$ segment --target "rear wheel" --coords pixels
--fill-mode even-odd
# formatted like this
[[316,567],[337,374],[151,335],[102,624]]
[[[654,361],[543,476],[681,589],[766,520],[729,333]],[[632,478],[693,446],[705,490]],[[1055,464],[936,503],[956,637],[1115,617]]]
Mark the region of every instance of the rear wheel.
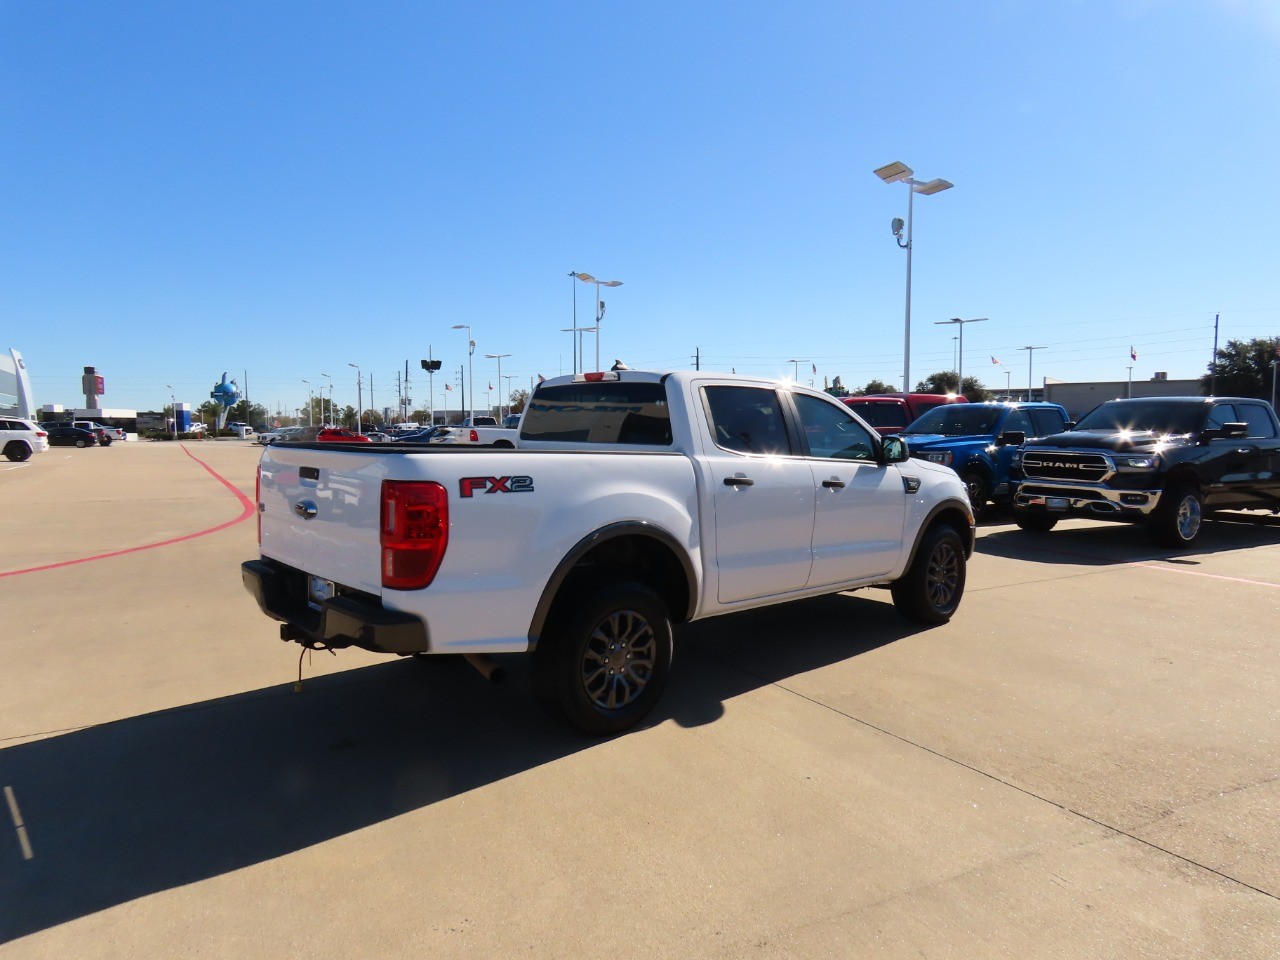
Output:
[[966,579],[966,559],[961,538],[951,526],[943,524],[932,528],[925,535],[909,568],[902,578],[892,584],[891,591],[895,607],[901,615],[912,621],[928,624],[946,623],[956,611],[963,595]]
[[1028,514],[1015,515],[1015,522],[1020,529],[1030,532],[1048,532],[1056,526],[1058,518],[1041,514]]
[[660,597],[645,585],[633,581],[605,585],[578,597],[570,597],[545,630],[533,655],[532,671],[536,691],[546,707],[582,731],[597,735],[618,733],[639,723],[652,709],[665,687],[672,657],[672,626],[668,611]]
[[23,443],[16,441],[11,441],[6,447],[4,452],[7,459],[14,462],[20,462],[25,461],[30,458],[32,452],[30,447]]
[[76,447],[81,448],[86,447],[87,443],[84,439],[77,439],[75,442]]
[[1197,539],[1201,531],[1204,517],[1203,504],[1199,491],[1189,485],[1173,486],[1164,493],[1149,522],[1149,531],[1154,541],[1160,545],[1177,549],[1186,549]]

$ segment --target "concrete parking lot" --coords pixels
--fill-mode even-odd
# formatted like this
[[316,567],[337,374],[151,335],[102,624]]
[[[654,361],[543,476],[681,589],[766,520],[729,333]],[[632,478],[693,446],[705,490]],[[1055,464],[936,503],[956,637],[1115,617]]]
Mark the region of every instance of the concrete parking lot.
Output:
[[251,500],[259,448],[249,443],[208,441],[51,450],[27,463],[0,465],[0,608],[4,625],[0,731],[0,959],[33,957],[902,958],[1275,958],[1280,950],[1280,523],[1261,518],[1212,523],[1193,552],[1156,551],[1136,529],[1075,521],[1038,536],[997,520],[983,524],[960,614],[947,626],[924,631],[897,618],[884,591],[842,595],[693,624],[678,632],[673,681],[651,724],[609,742],[585,739],[544,716],[533,701],[522,657],[510,658],[508,682],[494,687],[461,662],[394,660],[352,651],[303,657],[304,692],[294,692],[300,658],[241,589],[238,563],[257,554]]

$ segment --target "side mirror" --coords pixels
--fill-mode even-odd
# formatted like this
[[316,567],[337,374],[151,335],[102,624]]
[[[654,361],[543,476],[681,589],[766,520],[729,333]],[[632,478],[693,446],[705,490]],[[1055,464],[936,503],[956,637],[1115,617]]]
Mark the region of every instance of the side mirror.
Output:
[[882,459],[885,464],[906,462],[910,457],[907,441],[899,435],[891,435],[884,438],[882,444]]
[[1025,443],[1026,435],[1024,431],[1006,431],[997,438],[997,446],[1018,446]]
[[1063,428],[1064,432],[1073,430],[1076,425],[1076,421],[1067,420],[1069,421],[1065,421]]
[[1231,422],[1223,425],[1221,435],[1227,438],[1243,438],[1248,436],[1248,424],[1241,422]]

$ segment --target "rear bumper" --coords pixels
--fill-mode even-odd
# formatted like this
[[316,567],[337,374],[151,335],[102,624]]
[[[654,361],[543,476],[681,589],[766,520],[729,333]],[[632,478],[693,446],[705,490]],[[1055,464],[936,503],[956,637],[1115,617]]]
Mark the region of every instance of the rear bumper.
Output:
[[317,610],[306,602],[305,573],[268,559],[242,562],[242,583],[265,615],[282,623],[281,640],[299,642],[302,646],[339,648],[353,646],[374,652],[389,653],[427,652],[431,646],[426,624],[414,615],[384,609],[379,603],[341,595],[325,600]]

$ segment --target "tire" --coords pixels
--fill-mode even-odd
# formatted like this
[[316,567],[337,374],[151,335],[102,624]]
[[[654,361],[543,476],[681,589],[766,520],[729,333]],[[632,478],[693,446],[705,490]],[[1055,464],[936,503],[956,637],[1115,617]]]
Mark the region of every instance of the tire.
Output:
[[16,441],[12,441],[6,447],[4,453],[8,460],[14,462],[22,462],[28,460],[32,454],[31,448],[24,443]]
[[960,478],[965,487],[975,518],[981,515],[986,509],[990,498],[991,486],[986,477],[979,471],[971,469],[965,471]]
[[1165,491],[1149,522],[1149,531],[1152,538],[1159,545],[1176,549],[1186,549],[1196,541],[1202,529],[1205,516],[1201,495],[1195,487],[1183,484],[1174,486]]
[[1015,515],[1015,522],[1021,530],[1029,532],[1047,533],[1053,529],[1058,522],[1058,517],[1029,513]]
[[892,584],[891,591],[895,607],[902,616],[911,621],[933,625],[946,623],[957,610],[963,594],[966,580],[966,562],[962,539],[950,525],[942,524],[930,529],[924,536],[910,567],[903,576]]
[[532,670],[535,690],[546,708],[583,732],[595,735],[615,734],[635,726],[649,713],[662,694],[669,673],[673,647],[671,617],[659,595],[639,582],[611,583],[567,599],[544,632],[533,655]]
[[496,448],[507,448],[514,449],[514,444],[507,440],[498,440],[492,445]]
[[100,445],[105,447],[110,446],[113,441],[109,438],[105,438],[100,441]]
[[81,439],[77,439],[75,442],[76,447],[83,448],[87,445],[85,440]]

